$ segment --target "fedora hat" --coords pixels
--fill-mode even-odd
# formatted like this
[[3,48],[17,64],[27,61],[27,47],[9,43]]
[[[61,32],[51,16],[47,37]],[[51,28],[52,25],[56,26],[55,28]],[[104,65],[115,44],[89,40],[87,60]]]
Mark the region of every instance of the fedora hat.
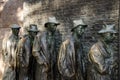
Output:
[[37,27],[37,25],[33,24],[31,24],[28,31],[34,32],[38,32],[39,31]]
[[53,17],[49,17],[47,23],[46,21],[45,26],[46,28],[48,24],[53,23],[57,25],[61,24],[55,19],[57,18]]
[[74,26],[71,30],[71,31],[75,31],[73,30],[79,26],[83,26],[82,27],[86,28],[88,25],[84,23],[85,22],[81,19],[77,20],[74,20],[73,22],[73,26]]
[[20,26],[16,24],[12,24],[10,27],[13,29],[17,29],[22,28]]
[[116,24],[106,25],[104,24],[102,29],[97,33],[101,33],[99,34],[104,33],[108,33],[106,32],[112,33],[116,33],[118,32],[114,29],[115,25]]

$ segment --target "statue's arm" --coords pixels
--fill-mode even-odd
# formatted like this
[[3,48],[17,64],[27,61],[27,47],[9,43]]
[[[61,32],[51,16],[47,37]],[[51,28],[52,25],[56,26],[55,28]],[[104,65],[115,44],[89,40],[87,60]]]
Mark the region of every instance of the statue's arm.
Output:
[[71,44],[64,42],[63,42],[60,48],[58,59],[58,69],[61,74],[62,75],[66,76],[71,77],[75,75],[75,54],[73,46],[71,46]]
[[41,39],[37,36],[36,36],[34,41],[33,44],[33,50],[32,55],[36,58],[40,57],[39,56],[40,48],[40,40],[38,39]]
[[25,43],[25,50],[26,54],[25,59],[25,64],[27,68],[29,64],[29,61],[31,53],[31,49],[30,46],[31,48],[30,41],[29,41]]
[[[89,55],[89,59],[92,64],[97,71],[102,74],[104,74],[108,72],[108,68],[109,64],[108,66],[105,62],[105,60],[102,54],[101,53],[101,52],[97,47],[96,45],[95,47],[93,47],[90,51],[88,55]],[[93,50],[93,48],[94,48],[94,49]]]
[[18,63],[17,61],[18,65],[25,66],[24,56],[25,57],[27,57],[22,55],[27,53],[24,52],[25,48],[25,38],[24,37],[20,39],[17,46],[17,59]]
[[6,54],[7,56],[7,40],[4,38],[2,42],[2,54],[3,60]]
[[40,45],[42,44],[40,40],[41,40],[39,36],[38,36],[36,37],[35,38],[35,39],[33,43],[33,53],[32,53],[35,58],[39,64],[43,64],[45,60],[44,58],[45,58],[44,52],[43,48],[44,50],[44,47]]
[[[64,61],[65,61],[64,58],[63,54],[65,54],[64,45],[63,44],[60,46],[59,54],[58,54],[58,69],[59,69],[59,71],[63,75],[63,68],[65,68]],[[62,67],[64,67],[62,68]]]

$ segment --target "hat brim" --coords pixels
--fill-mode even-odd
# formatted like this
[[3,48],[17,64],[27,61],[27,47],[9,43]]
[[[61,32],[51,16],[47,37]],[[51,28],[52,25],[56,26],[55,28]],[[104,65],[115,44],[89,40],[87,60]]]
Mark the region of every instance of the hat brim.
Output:
[[20,29],[22,27],[10,27],[13,29]]
[[40,32],[37,30],[28,30],[28,32]]
[[74,27],[70,30],[73,32],[74,30],[75,29],[80,26],[83,26],[85,28],[89,25],[78,25]]
[[45,23],[44,27],[49,27],[46,25],[53,23],[51,24],[60,25],[60,23],[48,22],[46,23]]
[[119,33],[115,30],[100,30],[98,33],[98,34],[109,33]]

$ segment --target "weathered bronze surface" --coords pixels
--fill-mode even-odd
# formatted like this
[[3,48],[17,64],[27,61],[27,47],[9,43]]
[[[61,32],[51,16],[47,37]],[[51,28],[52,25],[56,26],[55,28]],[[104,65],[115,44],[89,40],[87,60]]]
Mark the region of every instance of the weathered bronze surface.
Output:
[[28,34],[23,36],[19,42],[18,44],[17,55],[18,53],[18,58],[16,59],[18,59],[17,63],[18,61],[17,68],[17,75],[18,73],[17,78],[19,80],[33,80],[34,78],[34,74],[35,64],[35,60],[33,56],[32,55],[32,51],[34,38],[37,34],[38,32],[37,25],[32,24],[31,26],[30,24],[30,29],[28,30]]
[[46,31],[38,34],[36,38],[35,39],[33,49],[33,54],[37,61],[37,64],[35,74],[35,80],[50,80],[48,79],[53,80],[57,80],[56,77],[54,77],[56,74],[55,70],[57,66],[56,65],[56,61],[57,57],[56,59],[55,46],[55,39],[54,35],[56,34],[54,34],[56,30],[57,25],[59,24],[55,18],[56,17],[51,17],[49,18],[47,23],[45,23]]
[[114,29],[113,30],[114,25],[104,25],[102,31],[101,29],[98,33],[101,35],[101,39],[91,47],[91,48],[88,55],[90,63],[91,63],[91,65],[89,69],[90,69],[88,73],[88,80],[118,80],[117,77],[116,71],[118,71],[117,68],[118,70],[117,56],[115,56],[115,52],[114,51],[113,46],[111,46],[111,44],[114,39],[114,34],[117,33]]
[[16,80],[16,76],[17,78],[16,73],[16,53],[18,41],[20,40],[20,38],[18,34],[19,34],[19,31],[20,27],[18,25],[14,24],[11,26],[12,32],[11,34],[6,36],[3,40],[2,54],[3,60],[5,64],[5,68],[2,78],[2,80]]
[[85,56],[82,55],[84,55],[83,48],[82,50],[83,46],[81,42],[81,38],[87,25],[83,23],[84,22],[80,19],[81,20],[77,20],[73,21],[74,25],[74,26],[71,31],[72,31],[72,35],[66,40],[62,43],[59,54],[58,59],[58,67],[59,71],[61,74],[62,80],[84,80],[85,70],[82,69],[85,68],[85,59],[84,61]]
[[44,26],[46,29],[46,31],[42,32],[37,29],[37,25],[33,24],[31,24],[28,30],[28,34],[26,34],[20,37],[19,33],[20,27],[14,23],[11,27],[12,31],[12,33],[8,35],[3,39],[2,48],[2,57],[5,65],[5,69],[2,78],[2,80],[118,80],[118,58],[116,54],[115,49],[116,46],[113,46],[112,41],[115,40],[117,31],[114,29],[115,25],[103,25],[103,29],[102,29],[97,33],[101,36],[97,43],[93,44],[90,49],[86,55],[86,51],[83,40],[85,29],[88,28],[87,26],[82,19],[76,20],[73,21],[73,29],[72,27],[71,32],[68,36],[61,44],[60,48],[56,49],[57,44],[56,37],[57,27],[60,23],[57,21],[55,17],[49,17],[48,22],[45,23]]

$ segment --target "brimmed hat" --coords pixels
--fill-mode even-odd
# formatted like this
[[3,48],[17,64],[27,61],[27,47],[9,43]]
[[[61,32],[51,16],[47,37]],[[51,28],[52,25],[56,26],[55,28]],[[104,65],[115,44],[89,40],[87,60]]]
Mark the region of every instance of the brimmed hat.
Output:
[[45,26],[46,28],[48,24],[53,23],[57,25],[61,24],[55,19],[57,18],[53,17],[49,17],[47,23],[46,21]]
[[118,32],[114,29],[115,25],[116,24],[111,24],[113,25],[103,25],[103,28],[97,33],[101,33],[99,34],[108,32],[111,33],[116,33]]
[[37,27],[37,25],[33,24],[31,24],[28,31],[34,32],[38,32],[39,31]]
[[73,30],[79,26],[81,26],[85,28],[89,25],[86,25],[82,19],[78,19],[80,20],[74,20],[73,22],[74,26],[71,30],[71,31],[75,31]]
[[10,27],[13,29],[17,29],[22,28],[20,26],[16,24],[12,24]]

